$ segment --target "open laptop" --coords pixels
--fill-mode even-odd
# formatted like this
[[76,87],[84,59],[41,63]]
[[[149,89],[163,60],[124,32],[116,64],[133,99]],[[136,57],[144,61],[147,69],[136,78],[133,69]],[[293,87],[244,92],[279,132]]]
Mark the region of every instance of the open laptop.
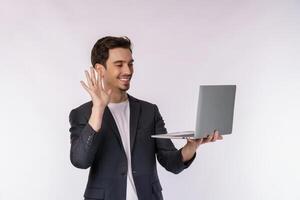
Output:
[[195,131],[185,131],[162,134],[152,135],[151,137],[155,138],[178,139],[187,139],[185,138],[194,139],[205,138],[209,134],[213,133],[215,130],[219,131],[219,134],[224,135],[232,133],[234,106],[236,89],[236,85],[201,85],[199,92],[198,104],[196,122],[196,126]]

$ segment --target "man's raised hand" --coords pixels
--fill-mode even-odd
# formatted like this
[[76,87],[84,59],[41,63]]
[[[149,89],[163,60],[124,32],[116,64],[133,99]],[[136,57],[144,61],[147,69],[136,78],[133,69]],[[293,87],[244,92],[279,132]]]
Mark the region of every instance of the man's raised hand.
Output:
[[110,100],[112,90],[110,89],[106,91],[104,90],[102,83],[102,77],[100,73],[102,73],[97,71],[97,75],[96,77],[95,71],[93,67],[90,67],[90,73],[86,70],[85,69],[85,73],[87,81],[87,86],[86,83],[84,81],[80,81],[84,89],[90,94],[93,104],[93,106],[105,108],[103,107],[106,107]]

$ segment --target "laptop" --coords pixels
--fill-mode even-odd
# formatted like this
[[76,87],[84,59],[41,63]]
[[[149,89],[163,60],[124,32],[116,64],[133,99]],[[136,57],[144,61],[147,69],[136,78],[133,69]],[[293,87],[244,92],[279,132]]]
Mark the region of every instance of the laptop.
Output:
[[206,138],[210,134],[217,130],[220,135],[227,135],[232,133],[233,122],[234,108],[236,89],[236,85],[200,85],[198,101],[196,121],[195,131],[184,131],[162,134],[151,135],[152,138],[178,139],[195,139]]

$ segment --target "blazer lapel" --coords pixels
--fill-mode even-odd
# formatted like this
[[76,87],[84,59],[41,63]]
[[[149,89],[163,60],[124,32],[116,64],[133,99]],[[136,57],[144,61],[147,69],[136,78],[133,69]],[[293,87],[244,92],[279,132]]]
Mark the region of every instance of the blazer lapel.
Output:
[[130,111],[130,146],[131,152],[132,152],[135,141],[136,134],[138,122],[140,111],[140,104],[137,99],[129,95],[128,95]]
[[124,153],[125,153],[125,151],[121,138],[117,125],[111,112],[109,108],[107,107],[109,106],[106,106],[103,117],[103,122],[109,124],[110,127],[112,131],[115,135]]
[[[130,112],[130,118],[129,122],[130,130],[130,146],[131,152],[132,152],[135,140],[138,122],[140,110],[140,104],[137,99],[129,95],[128,96]],[[105,109],[103,117],[103,122],[109,124],[110,127],[112,131],[115,135],[121,147],[125,154],[125,150],[122,141],[117,125],[111,112],[107,106]]]

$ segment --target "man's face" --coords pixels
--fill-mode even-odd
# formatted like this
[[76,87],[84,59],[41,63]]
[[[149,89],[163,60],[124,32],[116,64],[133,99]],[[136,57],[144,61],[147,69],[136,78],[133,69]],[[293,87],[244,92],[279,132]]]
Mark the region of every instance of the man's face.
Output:
[[129,89],[130,85],[130,81],[133,74],[133,61],[132,54],[130,50],[125,48],[115,48],[109,50],[109,55],[108,59],[106,63],[106,70],[102,65],[103,79],[105,86],[113,90],[114,91],[126,91]]

